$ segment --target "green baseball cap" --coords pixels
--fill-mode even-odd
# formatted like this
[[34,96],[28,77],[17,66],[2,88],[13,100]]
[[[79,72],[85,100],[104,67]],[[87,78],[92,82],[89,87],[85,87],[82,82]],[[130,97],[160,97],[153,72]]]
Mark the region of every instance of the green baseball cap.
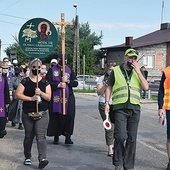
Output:
[[137,51],[134,49],[130,48],[131,49],[127,49],[125,52],[125,56],[132,57],[136,57],[137,59],[139,54],[138,51]]

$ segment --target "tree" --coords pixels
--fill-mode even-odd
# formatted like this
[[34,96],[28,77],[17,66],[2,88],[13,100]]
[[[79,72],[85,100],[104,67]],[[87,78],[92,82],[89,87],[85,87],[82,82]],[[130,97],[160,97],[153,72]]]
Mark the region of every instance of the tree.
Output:
[[15,42],[15,43],[11,45],[5,49],[6,54],[10,59],[10,55],[11,51],[16,51],[17,57],[19,64],[24,63],[25,60],[28,59],[30,60],[30,57],[23,52],[20,47],[18,43],[19,42]]
[[[99,54],[100,56],[100,52],[99,50],[95,50],[94,48],[96,45],[100,45],[102,44],[101,41],[103,36],[102,33],[98,36],[97,36],[95,32],[91,33],[91,31],[89,23],[87,22],[88,23],[80,24],[79,33],[79,39],[80,45],[79,43],[80,55],[80,71],[82,75],[83,73],[83,55],[85,55],[86,59],[86,73],[84,74],[88,74],[92,75],[97,74],[100,72],[100,68],[95,66],[100,64],[99,59],[100,59]],[[65,50],[66,48],[66,53],[68,56],[68,65],[72,68],[73,59],[74,39],[74,26],[67,26],[66,29],[66,39],[65,46],[66,44]],[[19,62],[19,63],[23,63],[25,60],[26,59],[30,59],[30,57],[23,53],[18,43],[17,42],[12,45],[8,47],[7,48],[5,51],[8,57],[9,55],[10,57],[10,51],[12,50],[16,50]],[[46,57],[41,60],[49,64],[52,58],[57,58],[57,54],[61,54],[61,42],[60,31],[59,33],[59,37],[57,46],[53,53]]]

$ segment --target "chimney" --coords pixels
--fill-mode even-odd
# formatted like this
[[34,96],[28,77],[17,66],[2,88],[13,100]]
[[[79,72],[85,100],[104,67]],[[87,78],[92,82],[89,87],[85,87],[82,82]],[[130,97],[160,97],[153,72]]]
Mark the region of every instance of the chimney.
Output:
[[129,46],[133,45],[133,37],[125,37],[125,46]]
[[162,23],[161,26],[160,30],[170,29],[170,23]]

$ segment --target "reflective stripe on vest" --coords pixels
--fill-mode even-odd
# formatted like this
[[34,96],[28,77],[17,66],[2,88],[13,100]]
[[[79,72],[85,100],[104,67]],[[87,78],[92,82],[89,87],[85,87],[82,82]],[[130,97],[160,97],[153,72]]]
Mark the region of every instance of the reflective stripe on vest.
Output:
[[[131,80],[129,86],[128,86],[126,81],[124,77],[120,68],[120,66],[116,66],[114,69],[115,82],[112,88],[112,103],[115,104],[119,104],[127,102],[128,98],[130,97],[130,102],[132,104],[140,104],[140,87],[141,89],[140,81],[135,71],[133,69],[132,72]],[[128,94],[130,94],[130,96],[129,96]]]
[[169,66],[163,70],[164,74],[165,74],[164,89],[164,98],[163,109],[168,110],[170,110],[170,66]]

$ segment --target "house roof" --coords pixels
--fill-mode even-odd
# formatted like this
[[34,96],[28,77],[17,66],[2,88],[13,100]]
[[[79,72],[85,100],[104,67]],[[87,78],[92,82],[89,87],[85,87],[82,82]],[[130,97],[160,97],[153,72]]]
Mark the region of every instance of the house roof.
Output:
[[170,42],[170,29],[161,29],[159,30],[158,30],[154,32],[150,33],[135,39],[133,39],[132,44],[127,45],[124,43],[119,45],[106,47],[100,48],[104,50],[106,49],[123,48],[123,47],[126,48],[130,47],[135,48],[144,46],[153,45],[157,44]]

